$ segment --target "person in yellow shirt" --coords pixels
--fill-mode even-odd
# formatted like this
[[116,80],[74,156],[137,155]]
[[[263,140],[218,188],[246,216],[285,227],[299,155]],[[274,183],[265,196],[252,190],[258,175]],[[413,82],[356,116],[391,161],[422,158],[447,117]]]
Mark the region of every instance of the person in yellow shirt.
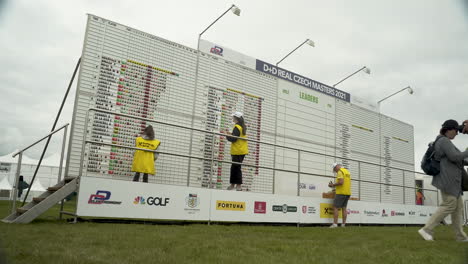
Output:
[[[248,149],[248,145],[247,141],[242,138],[246,138],[247,128],[243,117],[243,113],[239,112],[236,112],[232,114],[234,124],[235,124],[231,135],[236,137],[232,137],[226,136],[227,140],[231,142],[231,148],[230,153],[232,157],[232,162],[242,163],[244,159],[245,155],[249,153]],[[230,186],[226,189],[231,190],[235,187],[237,191],[242,191],[242,177],[241,164],[236,164],[232,163],[231,167],[230,176]],[[241,138],[235,138],[239,136]]]
[[345,227],[346,223],[347,215],[347,204],[351,194],[351,176],[349,171],[341,166],[341,164],[335,163],[332,166],[333,170],[336,174],[336,179],[335,183],[330,182],[328,186],[331,187],[336,187],[336,193],[335,198],[333,203],[334,215],[334,223],[329,228],[336,228],[338,225],[338,209],[341,208],[342,212],[342,227]]
[[[136,172],[133,181],[138,182],[139,181],[140,173],[143,173],[143,182],[148,183],[148,174],[155,175],[155,161],[158,155],[153,152],[149,151],[139,150],[135,150],[133,162],[132,167],[132,171]],[[153,127],[150,125],[145,128],[143,133],[141,137],[137,137],[135,143],[135,147],[138,148],[151,150],[155,150],[160,146],[160,141],[155,138]]]

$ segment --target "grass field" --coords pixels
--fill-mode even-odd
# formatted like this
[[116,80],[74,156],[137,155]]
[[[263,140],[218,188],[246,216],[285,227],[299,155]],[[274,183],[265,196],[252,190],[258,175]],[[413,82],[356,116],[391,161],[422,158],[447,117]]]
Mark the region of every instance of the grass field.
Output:
[[[436,241],[432,242],[423,241],[416,232],[418,227],[349,226],[345,228],[331,229],[324,227],[268,226],[238,225],[207,225],[203,224],[181,225],[123,224],[82,222],[75,224],[57,220],[58,206],[51,209],[32,223],[24,225],[0,223],[0,242],[5,263],[244,263],[389,263],[468,263],[468,244],[455,242],[450,227],[442,226],[436,230]],[[0,201],[0,218],[8,214],[8,203]],[[74,204],[70,203],[66,207],[71,211]]]

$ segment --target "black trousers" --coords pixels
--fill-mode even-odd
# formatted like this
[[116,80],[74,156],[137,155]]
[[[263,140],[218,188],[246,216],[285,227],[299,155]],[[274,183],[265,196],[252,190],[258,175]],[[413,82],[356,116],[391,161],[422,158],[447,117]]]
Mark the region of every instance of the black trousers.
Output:
[[[233,164],[231,165],[230,178],[230,183],[233,184],[242,184],[242,177],[241,164]],[[237,162],[242,163],[244,159],[245,155],[232,155],[232,162]]]
[[[136,172],[134,177],[133,180],[134,182],[138,182],[139,181],[140,173],[138,172]],[[143,182],[148,183],[148,175],[149,174],[145,173],[143,175]]]

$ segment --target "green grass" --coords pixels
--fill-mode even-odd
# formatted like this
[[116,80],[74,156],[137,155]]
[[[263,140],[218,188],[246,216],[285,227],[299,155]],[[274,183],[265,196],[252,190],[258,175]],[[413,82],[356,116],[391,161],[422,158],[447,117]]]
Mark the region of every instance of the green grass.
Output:
[[[158,225],[136,224],[110,224],[83,222],[73,224],[58,220],[58,205],[30,224],[25,225],[0,223],[0,243],[9,263],[244,263],[350,263],[467,263],[468,244],[455,242],[450,227],[443,226],[436,229],[436,241],[432,242],[423,241],[416,232],[418,227],[349,226],[345,228],[331,229],[322,227],[268,226],[234,225]],[[7,216],[9,205],[5,202],[0,202],[0,216]],[[66,208],[71,211],[74,203],[68,203]]]

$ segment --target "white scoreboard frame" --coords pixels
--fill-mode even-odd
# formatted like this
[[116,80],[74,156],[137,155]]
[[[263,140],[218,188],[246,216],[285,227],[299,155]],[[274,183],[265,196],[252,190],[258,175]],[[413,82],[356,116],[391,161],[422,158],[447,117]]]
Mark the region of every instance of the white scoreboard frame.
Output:
[[[402,185],[406,187],[386,187],[379,184],[354,182],[352,192],[360,201],[400,204],[414,204],[414,174],[406,171],[414,171],[414,138],[413,126],[371,110],[362,104],[356,104],[350,94],[237,52],[226,47],[202,40],[199,51],[108,20],[94,15],[88,15],[88,19],[74,108],[71,135],[67,159],[67,175],[78,176],[82,155],[84,159],[83,177],[93,177],[123,180],[131,180],[130,174],[118,174],[117,168],[126,169],[131,161],[131,152],[112,153],[110,148],[93,149],[88,145],[82,154],[83,138],[90,139],[93,135],[103,142],[112,142],[117,131],[129,147],[133,145],[134,130],[123,127],[116,130],[117,120],[112,122],[113,116],[101,116],[110,120],[108,124],[99,123],[100,116],[91,113],[88,127],[84,128],[86,113],[100,104],[115,105],[107,110],[124,109],[117,107],[120,77],[125,90],[125,76],[141,71],[144,79],[147,70],[151,68],[152,86],[161,91],[150,95],[154,104],[150,115],[159,121],[207,130],[207,123],[211,121],[206,109],[211,109],[213,128],[221,130],[232,127],[229,121],[228,111],[242,111],[255,114],[259,125],[251,119],[248,129],[257,129],[259,135],[254,139],[313,152],[301,154],[298,167],[298,152],[260,144],[250,157],[258,157],[258,163],[253,158],[247,164],[332,176],[330,164],[335,161],[335,156],[364,162],[340,160],[351,172],[354,179]],[[150,182],[159,184],[189,186],[199,188],[208,184],[204,172],[208,164],[196,159],[179,158],[163,155],[156,161],[157,175],[150,178]],[[251,172],[251,168],[244,166],[243,170],[246,177],[245,191],[283,195],[297,195],[298,183],[297,174],[263,169]],[[203,156],[207,151],[205,134],[172,128],[170,126],[154,123],[156,137],[162,141],[160,150],[185,155]],[[327,184],[330,179],[302,174],[300,180],[300,196],[319,197],[321,193],[329,190]],[[215,179],[209,179],[215,188],[224,189],[229,183],[229,164],[208,168],[210,174],[219,173]],[[209,96],[210,89],[221,91],[237,91],[234,97],[222,97],[224,93]],[[127,159],[123,164],[115,166],[111,164],[113,155]],[[104,94],[99,92],[99,85],[111,78],[116,80],[107,82]],[[127,102],[135,111],[143,102]],[[244,103],[252,98],[260,102],[262,106]],[[224,153],[220,158],[230,160],[227,144]],[[92,164],[100,168],[92,173],[87,168]],[[214,141],[218,147],[223,141],[217,136]],[[116,68],[121,62],[127,64],[129,68]],[[224,104],[213,104],[212,100],[224,101]],[[377,166],[365,162],[383,165],[381,169]],[[101,129],[110,135],[99,134]],[[103,58],[118,62],[113,64]],[[107,69],[114,74],[103,73]],[[217,149],[218,155],[223,149]]]

